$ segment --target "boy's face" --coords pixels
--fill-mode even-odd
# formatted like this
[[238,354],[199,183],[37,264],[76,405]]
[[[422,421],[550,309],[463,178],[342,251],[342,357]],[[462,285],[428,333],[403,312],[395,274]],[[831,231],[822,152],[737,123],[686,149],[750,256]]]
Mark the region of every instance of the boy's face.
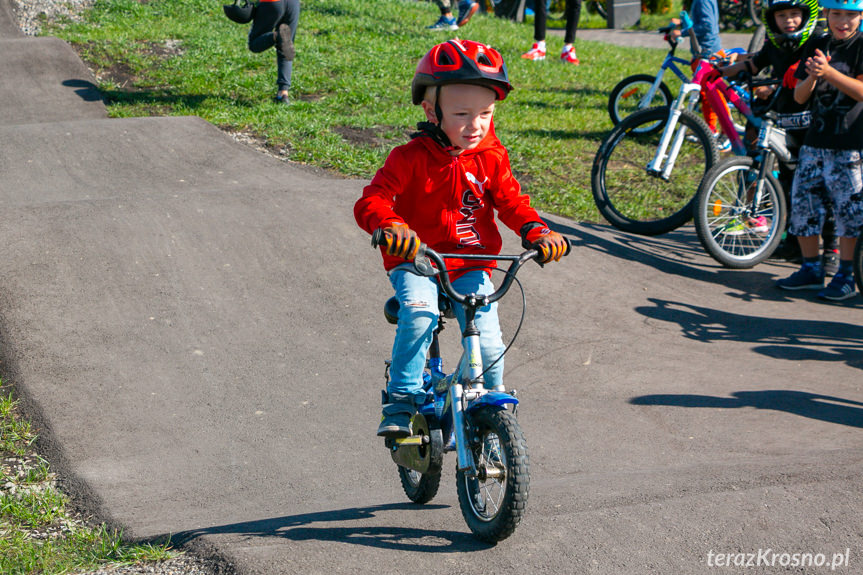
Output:
[[787,8],[789,9],[780,10],[774,13],[774,18],[778,29],[784,34],[790,34],[796,32],[802,24],[803,16],[802,10],[798,8]]
[[[464,84],[449,84],[441,87],[439,104],[442,112],[443,120],[440,127],[448,137],[452,145],[463,150],[476,148],[489,132],[492,121],[495,105],[495,92],[491,89],[476,85]],[[434,104],[424,100],[423,107],[429,120],[435,121]]]
[[857,11],[834,9],[828,9],[827,16],[828,26],[833,37],[838,40],[848,39],[859,29],[861,21],[861,12]]

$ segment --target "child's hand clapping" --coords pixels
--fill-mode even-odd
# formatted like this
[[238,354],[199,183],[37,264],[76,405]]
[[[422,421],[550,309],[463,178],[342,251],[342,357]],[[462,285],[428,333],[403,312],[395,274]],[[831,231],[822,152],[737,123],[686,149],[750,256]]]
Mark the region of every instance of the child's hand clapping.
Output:
[[822,78],[830,67],[829,65],[830,57],[824,54],[820,49],[815,49],[815,55],[807,59],[805,63],[805,68],[808,74],[818,78]]

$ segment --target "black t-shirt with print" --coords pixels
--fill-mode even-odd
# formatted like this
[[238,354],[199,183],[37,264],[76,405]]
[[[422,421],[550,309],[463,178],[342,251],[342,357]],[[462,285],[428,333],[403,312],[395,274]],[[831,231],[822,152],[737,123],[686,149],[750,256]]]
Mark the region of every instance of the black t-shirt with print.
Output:
[[[863,104],[846,95],[826,81],[818,80],[810,101],[812,113],[811,124],[803,145],[820,148],[842,150],[863,150]],[[819,49],[830,58],[830,66],[845,75],[854,78],[863,75],[863,35],[858,31],[851,38],[837,42],[828,36],[809,42],[795,76],[800,79],[804,79],[808,76],[803,63]]]

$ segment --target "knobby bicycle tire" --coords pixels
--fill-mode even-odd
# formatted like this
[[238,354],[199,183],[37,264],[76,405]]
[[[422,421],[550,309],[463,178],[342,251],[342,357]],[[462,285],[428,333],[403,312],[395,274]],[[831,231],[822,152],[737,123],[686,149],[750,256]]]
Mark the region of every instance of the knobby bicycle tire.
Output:
[[[671,104],[673,97],[670,90],[664,82],[660,83],[652,100],[647,106],[641,107],[640,101],[656,80],[656,76],[645,74],[636,74],[623,79],[614,87],[609,96],[608,111],[612,122],[616,125],[634,112],[644,108],[667,106]],[[661,130],[666,122],[662,121],[651,127],[647,130]]]
[[471,431],[471,450],[477,467],[493,468],[503,472],[503,477],[471,478],[461,470],[456,473],[458,497],[462,514],[469,528],[478,539],[490,543],[496,543],[510,536],[518,525],[525,511],[529,493],[529,462],[526,441],[514,415],[506,410],[483,407],[472,413],[469,420]]
[[781,240],[785,225],[787,210],[781,185],[772,174],[767,173],[762,196],[757,206],[751,205],[752,197],[758,178],[758,166],[752,157],[731,157],[713,166],[705,175],[696,197],[693,213],[697,235],[702,245],[710,256],[725,267],[736,269],[750,268],[766,260],[775,250]]
[[691,218],[695,194],[706,171],[718,161],[719,154],[714,137],[703,120],[688,110],[682,111],[674,131],[685,129],[687,134],[668,180],[648,172],[647,167],[658,150],[661,133],[639,132],[638,128],[668,118],[671,110],[667,107],[651,108],[634,113],[617,125],[602,142],[594,160],[591,176],[591,187],[596,206],[605,219],[616,228],[626,232],[642,235],[658,235],[677,229]]
[[748,53],[753,54],[759,51],[763,47],[766,31],[764,25],[758,25],[748,45]]
[[441,473],[431,474],[424,474],[399,466],[398,470],[403,489],[405,493],[412,502],[419,504],[423,504],[432,500],[437,493],[441,477]]

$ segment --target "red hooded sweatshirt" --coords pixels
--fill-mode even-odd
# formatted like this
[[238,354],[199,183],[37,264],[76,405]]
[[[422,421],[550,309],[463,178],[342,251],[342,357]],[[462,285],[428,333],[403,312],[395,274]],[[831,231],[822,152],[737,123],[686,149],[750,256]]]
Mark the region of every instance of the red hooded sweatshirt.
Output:
[[[354,214],[358,225],[369,233],[397,222],[405,223],[419,235],[420,240],[439,253],[499,254],[503,243],[494,216],[495,209],[502,222],[517,233],[527,222],[545,223],[529,204],[529,196],[521,193],[519,184],[512,173],[507,152],[495,134],[493,125],[477,147],[453,156],[430,137],[422,135],[392,150],[384,165],[377,173],[354,206]],[[489,267],[494,263],[449,259],[446,266],[450,270],[481,265]],[[385,270],[389,270],[404,263],[403,259],[388,255],[382,250]]]

